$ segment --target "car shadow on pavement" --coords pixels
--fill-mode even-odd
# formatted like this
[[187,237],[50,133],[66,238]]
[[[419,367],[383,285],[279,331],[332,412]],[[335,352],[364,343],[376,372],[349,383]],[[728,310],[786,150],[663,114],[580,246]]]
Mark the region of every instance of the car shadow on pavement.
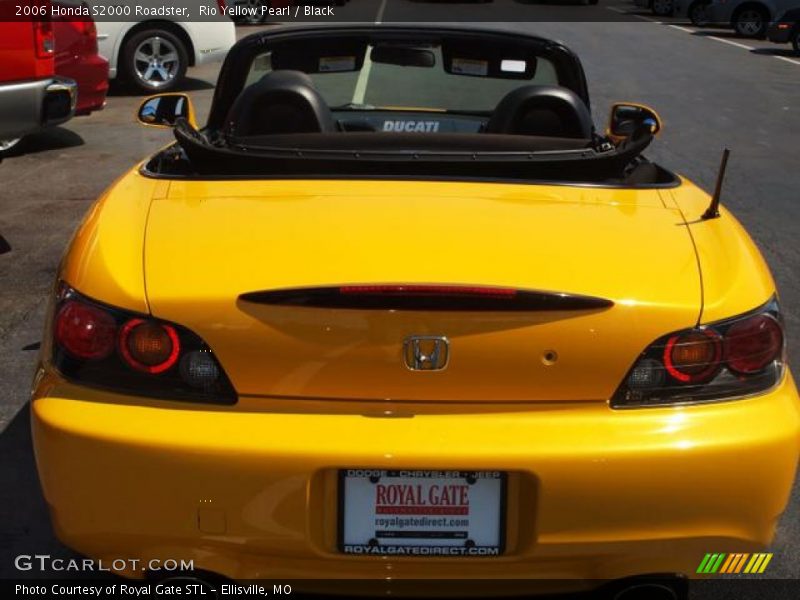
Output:
[[49,554],[55,557],[72,558],[75,554],[56,541],[51,524],[46,504],[41,491],[33,453],[30,426],[30,406],[27,402],[0,434],[0,517],[0,579],[27,576],[24,572],[16,571],[14,558],[19,555]]
[[62,127],[52,127],[36,133],[26,136],[15,146],[3,154],[3,159],[9,159],[23,155],[53,150],[62,149],[84,145],[84,140],[80,135],[69,129]]
[[781,47],[776,45],[774,48],[753,48],[750,52],[754,54],[770,56],[791,58],[796,59],[800,59],[800,54],[796,53],[790,46]]
[[759,42],[760,40],[741,36],[732,30],[723,28],[717,28],[712,25],[708,25],[701,30],[697,30],[692,33],[692,35],[703,37],[707,37],[711,36],[724,39],[737,40],[742,43],[753,42]]
[[[179,93],[184,92],[199,91],[213,89],[215,85],[205,80],[187,77],[171,92]],[[144,98],[148,96],[127,86],[124,82],[112,80],[107,96],[112,97],[140,97]]]

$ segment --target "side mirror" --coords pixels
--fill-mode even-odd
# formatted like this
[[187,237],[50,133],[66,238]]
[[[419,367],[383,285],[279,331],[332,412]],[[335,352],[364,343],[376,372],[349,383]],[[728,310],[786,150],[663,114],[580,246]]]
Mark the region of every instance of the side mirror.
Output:
[[647,127],[652,135],[656,135],[662,130],[662,123],[657,113],[648,106],[630,103],[615,103],[611,109],[607,134],[614,142],[618,143],[634,134],[643,127]]
[[177,118],[185,118],[192,126],[196,128],[194,108],[190,98],[184,94],[160,94],[145,99],[138,110],[137,117],[138,121],[147,126],[165,128],[173,127]]
[[11,251],[11,247],[10,245],[1,234],[0,236],[0,255],[7,253]]

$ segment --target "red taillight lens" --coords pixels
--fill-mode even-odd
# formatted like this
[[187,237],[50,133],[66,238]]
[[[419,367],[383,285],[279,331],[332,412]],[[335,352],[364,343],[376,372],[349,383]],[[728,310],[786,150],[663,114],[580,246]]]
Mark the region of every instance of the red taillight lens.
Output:
[[131,319],[121,329],[119,341],[120,352],[127,364],[137,370],[155,374],[164,372],[175,364],[180,352],[180,343],[176,330],[171,326],[141,319]]
[[225,14],[224,13],[225,10],[227,5],[226,0],[217,0],[217,3],[219,7],[221,13]]
[[33,21],[35,50],[37,58],[48,58],[54,55],[55,47],[55,42],[54,31],[52,23],[48,17],[42,17],[38,20]]
[[751,374],[762,370],[774,360],[779,359],[783,351],[783,335],[781,327],[775,319],[768,315],[761,314],[734,324],[726,333],[725,340],[727,363],[730,369],[741,374]]
[[116,336],[116,323],[112,315],[102,309],[75,301],[68,301],[58,312],[55,323],[55,337],[58,344],[67,352],[75,358],[91,360],[97,360],[105,358],[114,351]]
[[664,364],[669,374],[677,380],[688,383],[701,382],[711,379],[720,368],[720,363],[722,356],[720,336],[710,328],[702,331],[694,331],[684,334],[672,336],[667,342],[664,351]]

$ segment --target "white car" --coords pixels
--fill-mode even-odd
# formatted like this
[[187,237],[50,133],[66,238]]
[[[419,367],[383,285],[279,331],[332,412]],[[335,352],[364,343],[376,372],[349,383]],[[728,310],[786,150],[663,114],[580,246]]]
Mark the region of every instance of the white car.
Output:
[[236,40],[235,27],[232,21],[227,18],[209,22],[171,20],[165,16],[135,22],[108,22],[97,19],[99,53],[109,60],[109,78],[121,78],[132,88],[146,94],[158,93],[173,90],[184,76],[188,67],[222,60]]

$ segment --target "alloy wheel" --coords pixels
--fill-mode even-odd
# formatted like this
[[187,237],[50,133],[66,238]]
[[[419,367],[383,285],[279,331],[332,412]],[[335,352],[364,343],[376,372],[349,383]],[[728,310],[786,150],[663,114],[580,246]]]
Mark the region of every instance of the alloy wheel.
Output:
[[133,64],[134,72],[139,79],[148,86],[154,88],[163,87],[172,81],[180,71],[180,56],[176,47],[168,40],[159,36],[144,39],[136,48],[133,57]]
[[[261,8],[263,5],[269,6],[269,2],[264,0],[247,0],[243,4],[249,10],[247,15],[242,18],[242,21],[247,24],[261,24],[265,19],[262,15]],[[255,14],[251,15],[249,12],[251,9],[255,9]]]
[[13,139],[8,139],[6,140],[0,139],[0,153],[6,152],[18,144],[21,138],[17,138]]
[[744,9],[737,18],[736,27],[737,32],[744,36],[751,37],[756,37],[760,35],[764,27],[764,17],[760,11],[753,9]]
[[701,27],[707,24],[706,9],[706,5],[702,2],[697,1],[690,8],[689,12],[689,16],[690,20],[693,25]]

